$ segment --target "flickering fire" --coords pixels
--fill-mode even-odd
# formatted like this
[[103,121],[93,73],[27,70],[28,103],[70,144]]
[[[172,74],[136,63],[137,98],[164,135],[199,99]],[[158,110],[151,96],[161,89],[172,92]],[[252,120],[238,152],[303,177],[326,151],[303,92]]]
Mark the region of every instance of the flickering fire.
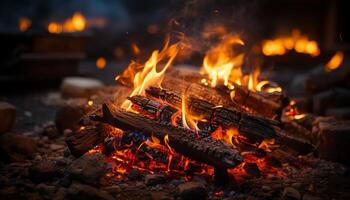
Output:
[[267,152],[272,152],[272,150],[279,147],[280,146],[275,143],[275,139],[266,139],[262,141],[258,147],[259,148],[265,150]]
[[139,55],[141,51],[140,52],[140,48],[135,44],[137,43],[132,43],[131,46],[132,51],[134,55]]
[[57,34],[63,32],[80,32],[85,30],[86,26],[86,18],[79,12],[75,12],[72,17],[65,20],[64,23],[52,22],[49,23],[48,28],[48,32]]
[[[133,90],[129,96],[140,95],[145,95],[145,90],[150,86],[160,86],[164,76],[165,72],[171,64],[181,48],[181,42],[170,45],[170,38],[168,37],[163,48],[160,52],[157,50],[153,51],[152,55],[146,62],[143,67],[142,71],[136,73],[133,79]],[[131,107],[131,102],[127,99],[122,105],[121,107],[129,110]],[[137,62],[131,62],[128,68],[132,69],[136,69]],[[162,61],[166,61],[164,65],[162,66],[159,72],[156,65]],[[115,78],[118,79],[120,78]]]
[[311,40],[306,36],[301,34],[299,30],[296,29],[292,31],[291,35],[268,40],[265,40],[262,45],[262,51],[264,55],[269,56],[283,55],[289,51],[294,49],[296,52],[310,55],[311,56],[317,56],[320,54],[320,50],[318,46],[318,44],[315,40]]
[[103,57],[99,57],[96,61],[96,67],[100,69],[104,69],[107,63],[106,59]]
[[234,147],[237,147],[233,144],[235,143],[237,144],[239,143],[238,139],[239,135],[239,133],[237,129],[231,128],[227,130],[223,130],[223,129],[224,128],[220,127],[213,132],[211,134],[212,137],[217,140],[221,140]]
[[240,54],[236,55],[231,46],[238,45],[244,45],[244,42],[238,36],[232,35],[225,35],[219,44],[215,46],[207,52],[205,57],[203,61],[203,65],[202,72],[208,75],[211,82],[210,85],[214,88],[218,82],[221,81],[227,86],[229,82],[229,79],[235,81],[233,82],[239,81],[242,75],[241,66],[243,62],[244,54]]
[[27,31],[30,27],[32,23],[32,22],[29,18],[23,17],[22,16],[19,20],[19,29],[22,33],[23,32]]
[[341,63],[342,65],[344,55],[343,52],[339,51],[338,50],[335,54],[328,62],[325,66],[325,70],[329,72],[334,70],[340,67]]

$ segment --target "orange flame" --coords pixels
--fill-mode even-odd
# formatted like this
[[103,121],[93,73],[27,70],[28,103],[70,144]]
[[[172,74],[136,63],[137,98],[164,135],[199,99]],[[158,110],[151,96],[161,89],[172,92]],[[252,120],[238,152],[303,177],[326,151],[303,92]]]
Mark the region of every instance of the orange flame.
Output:
[[235,143],[239,143],[238,138],[239,133],[237,129],[233,128],[231,128],[225,131],[222,127],[218,127],[213,133],[212,131],[211,137],[217,140],[221,140],[225,141],[228,144],[234,147],[235,147],[233,141],[235,141]]
[[277,144],[275,144],[275,139],[266,139],[262,141],[258,147],[259,148],[260,148],[266,151],[267,152],[272,152],[272,150],[279,147],[279,145]]
[[32,22],[29,18],[23,17],[22,16],[19,20],[19,29],[22,33],[23,32],[27,31],[30,27],[32,23]]
[[230,35],[226,35],[219,44],[208,51],[203,61],[203,65],[202,72],[208,75],[211,82],[211,87],[215,87],[218,81],[223,81],[223,84],[227,86],[230,77],[233,81],[237,81],[242,75],[241,69],[241,65],[243,61],[244,54],[235,55],[232,49],[232,46],[237,45],[244,45],[244,42],[237,36]]
[[313,40],[309,40],[307,36],[301,35],[300,31],[296,29],[294,30],[293,30],[290,36],[281,37],[274,39],[267,40],[263,41],[262,47],[262,51],[264,55],[268,56],[283,55],[289,51],[293,49],[297,52],[299,53],[308,54],[312,56],[317,56],[320,54],[320,50],[317,42]]
[[85,30],[86,26],[86,18],[79,12],[75,12],[72,17],[65,20],[63,24],[62,24],[55,22],[50,22],[48,26],[48,32],[57,34],[63,32],[80,32]]
[[339,51],[338,50],[335,54],[329,61],[325,66],[325,70],[329,72],[334,70],[336,69],[342,64],[344,55],[343,52]]
[[[158,50],[154,51],[151,56],[146,62],[143,67],[142,71],[136,73],[133,80],[134,89],[129,96],[140,95],[145,95],[145,90],[150,86],[160,86],[164,76],[165,72],[172,63],[174,59],[178,53],[181,47],[181,42],[169,46],[169,36],[166,41],[165,45],[162,51],[160,53]],[[131,103],[129,100],[125,100],[121,107],[129,110],[131,107]],[[166,60],[164,59],[168,58],[166,62],[162,68],[158,73],[157,69],[157,64],[161,61]]]

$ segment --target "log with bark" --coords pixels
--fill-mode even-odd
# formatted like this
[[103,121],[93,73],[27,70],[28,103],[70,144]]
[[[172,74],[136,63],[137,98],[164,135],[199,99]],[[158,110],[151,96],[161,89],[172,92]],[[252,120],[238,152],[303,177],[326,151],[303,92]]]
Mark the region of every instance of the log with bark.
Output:
[[[243,161],[243,159],[239,152],[218,140],[215,140],[210,137],[199,137],[194,131],[179,127],[175,127],[168,123],[161,123],[132,112],[129,112],[123,109],[116,107],[112,109],[108,105],[104,104],[102,109],[103,111],[103,116],[94,116],[93,119],[106,123],[123,130],[140,132],[149,137],[153,135],[162,141],[166,135],[168,135],[169,141],[169,145],[177,152],[191,159],[208,164],[213,166],[227,168],[231,168],[236,166]],[[199,135],[205,135],[204,133]]]
[[[274,138],[281,146],[285,146],[299,154],[306,154],[311,152],[315,149],[309,142],[286,133],[278,127],[278,122],[266,119],[262,119],[258,117],[246,113],[228,109],[221,107],[215,107],[206,101],[193,98],[186,98],[187,111],[192,115],[204,117],[209,125],[214,127],[211,130],[221,127],[226,129],[234,127],[247,139],[249,143],[254,144],[262,142],[262,140]],[[174,109],[169,109],[169,105],[164,105],[152,99],[142,96],[134,96],[128,98],[142,110],[141,112],[146,112],[149,117],[150,114],[152,119],[157,119],[170,121],[171,115],[170,113],[175,113],[178,111]],[[176,93],[154,87],[152,87],[146,90],[147,94],[160,99],[172,105],[179,107],[181,104],[181,99]]]
[[252,91],[247,88],[234,83],[231,83],[234,85],[234,89],[231,96],[233,101],[238,104],[246,107],[261,115],[274,119],[279,119],[281,115],[283,107],[285,106],[285,102],[283,101],[279,101],[279,103],[275,101],[273,101],[256,92]]
[[[227,128],[236,128],[242,135],[248,139],[253,143],[260,142],[264,139],[270,139],[275,137],[276,135],[275,131],[273,127],[278,125],[278,122],[270,120],[266,120],[234,109],[230,109],[223,107],[218,107],[204,100],[198,99],[192,96],[186,98],[186,105],[188,113],[193,116],[207,120],[212,127],[216,128],[220,127]],[[155,87],[151,87],[145,91],[148,95],[162,100],[180,110],[181,110],[181,98],[180,94]],[[142,110],[149,110],[148,105],[156,105],[157,101],[152,100],[146,97],[140,96],[134,96],[129,98],[133,103],[145,109]]]

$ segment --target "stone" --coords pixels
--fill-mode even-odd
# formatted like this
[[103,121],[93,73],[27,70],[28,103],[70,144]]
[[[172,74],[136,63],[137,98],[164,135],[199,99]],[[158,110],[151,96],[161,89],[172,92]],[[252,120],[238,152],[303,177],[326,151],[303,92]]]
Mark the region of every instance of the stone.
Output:
[[313,141],[315,145],[319,147],[319,154],[320,158],[345,164],[350,164],[348,157],[350,153],[350,120],[338,120],[330,118],[325,118],[322,120],[315,121],[312,131],[312,135],[314,139]]
[[136,169],[132,169],[128,174],[128,178],[131,180],[136,180],[140,178],[141,176],[140,172]]
[[204,184],[199,182],[185,182],[187,183],[180,184],[178,187],[179,196],[184,200],[201,199],[206,199],[207,197],[207,190]]
[[301,195],[299,191],[291,187],[288,187],[284,188],[284,190],[282,196],[283,199],[293,199],[297,200],[301,199]]
[[74,129],[81,118],[88,112],[89,108],[87,105],[87,100],[85,99],[80,99],[76,100],[73,100],[69,101],[59,109],[57,111],[55,117],[55,122],[56,126],[60,133],[62,133],[67,129]]
[[67,192],[66,199],[77,199],[82,200],[86,199],[103,200],[114,200],[115,198],[106,192],[107,191],[97,189],[91,186],[77,183],[73,183],[68,189]]
[[50,144],[50,146],[49,146],[51,150],[56,151],[62,149],[66,148],[65,147],[64,145],[56,144]]
[[96,79],[80,77],[68,77],[63,80],[61,87],[61,92],[63,97],[74,97],[72,98],[81,97],[85,97],[87,98],[96,93],[97,90],[101,89],[104,85],[102,82]]
[[255,177],[260,177],[261,174],[259,169],[257,165],[255,164],[257,163],[246,163],[245,162],[244,169],[246,172],[247,173],[252,176]]
[[11,129],[15,122],[16,118],[16,107],[9,103],[5,102],[0,102],[0,134],[4,133]]
[[164,175],[156,174],[149,174],[145,176],[145,184],[149,186],[157,185],[158,184],[162,184],[166,182],[166,177]]
[[56,189],[55,186],[49,185],[42,183],[41,183],[37,185],[35,189],[40,193],[44,195],[48,195],[51,196],[55,193]]
[[0,136],[0,157],[2,161],[7,162],[20,162],[25,161],[25,160],[34,158],[38,149],[36,141],[31,137],[16,134],[12,133],[6,133]]
[[53,122],[50,122],[44,125],[46,126],[43,129],[42,134],[50,138],[51,139],[58,138],[56,137],[60,136],[60,134],[55,125]]
[[105,155],[100,153],[94,153],[92,154],[86,154],[77,159],[70,164],[70,165],[66,170],[67,173],[74,179],[76,179],[86,183],[93,184],[95,185],[98,184],[100,178],[106,173],[107,167],[107,163]]
[[325,115],[328,116],[332,116],[339,119],[350,119],[350,107],[340,107],[338,108],[330,108],[325,111]]
[[52,180],[60,174],[56,165],[53,161],[45,160],[43,161],[38,162],[40,163],[34,164],[32,165],[29,170],[29,177],[31,181],[35,183],[39,183],[47,181]]
[[320,197],[316,197],[309,194],[304,194],[302,200],[321,200],[321,198]]

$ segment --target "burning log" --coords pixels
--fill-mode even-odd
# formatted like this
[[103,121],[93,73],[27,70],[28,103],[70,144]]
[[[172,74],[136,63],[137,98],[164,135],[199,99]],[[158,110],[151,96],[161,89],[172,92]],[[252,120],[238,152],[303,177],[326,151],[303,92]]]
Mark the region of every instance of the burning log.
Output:
[[[267,120],[242,112],[233,109],[229,109],[222,107],[217,107],[209,102],[191,96],[186,99],[186,103],[189,114],[194,116],[201,117],[209,121],[211,125],[216,127],[222,126],[226,128],[237,128],[239,132],[247,138],[254,143],[266,139],[274,138],[276,134],[272,126],[277,126],[278,122]],[[155,87],[152,87],[145,91],[149,95],[160,99],[179,109],[181,108],[181,98],[180,94]],[[136,96],[129,98],[132,102],[142,107],[145,107],[145,103],[151,104],[155,104],[153,100],[140,96]],[[139,99],[143,99],[143,104],[141,104]]]
[[[238,129],[239,133],[245,137],[252,144],[268,139],[275,139],[278,143],[295,151],[299,154],[306,154],[311,152],[314,148],[311,144],[301,139],[297,138],[285,133],[285,132],[278,128],[278,122],[272,120],[264,119],[242,112],[221,107],[217,107],[203,100],[192,98],[187,98],[187,103],[188,111],[191,115],[204,117],[209,122],[210,126],[214,126],[215,129],[219,127],[230,128],[234,127]],[[158,116],[152,118],[157,118],[161,121],[169,116],[169,106],[161,106],[158,102],[142,96],[134,96],[129,98],[133,103],[140,107],[144,111],[151,115],[157,114]],[[181,106],[181,99],[178,94],[158,88],[152,87],[146,91],[146,93],[177,107]],[[176,113],[174,109],[171,113]]]
[[283,106],[284,106],[284,102],[278,103],[267,98],[255,92],[251,91],[247,88],[234,83],[233,82],[234,88],[234,92],[233,90],[234,95],[231,95],[233,99],[234,102],[240,105],[242,105],[251,109],[257,113],[267,117],[278,119],[282,112]]
[[161,141],[167,134],[169,138],[169,145],[177,152],[194,160],[214,166],[225,168],[231,168],[236,166],[243,161],[243,160],[238,151],[221,142],[222,141],[215,140],[210,137],[197,137],[196,132],[182,128],[172,126],[171,124],[161,123],[134,113],[126,111],[120,108],[114,108],[111,111],[105,103],[102,108],[103,112],[102,118],[97,116],[93,117],[95,120],[104,122],[121,129],[126,130],[140,132],[150,137],[153,135]]

